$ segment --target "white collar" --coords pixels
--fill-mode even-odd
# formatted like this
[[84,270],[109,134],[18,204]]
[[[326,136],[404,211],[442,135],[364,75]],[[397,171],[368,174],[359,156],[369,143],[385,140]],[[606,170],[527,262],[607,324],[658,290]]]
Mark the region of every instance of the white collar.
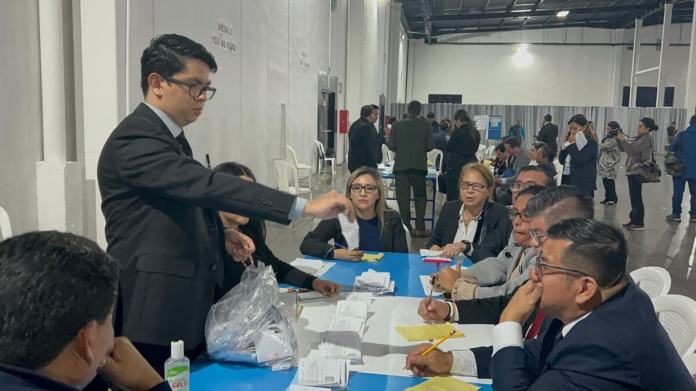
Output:
[[563,337],[565,338],[565,337],[575,325],[586,318],[587,317],[593,312],[591,311],[586,314],[575,320],[563,326],[562,330],[561,331]]
[[[486,202],[484,202],[484,205],[478,215],[474,216],[473,217],[472,221],[477,221],[481,219],[483,214],[483,212],[486,207]],[[460,219],[459,220],[460,222],[464,221],[464,218],[465,204],[463,204],[459,212]]]
[[166,113],[160,109],[151,104],[147,102],[144,102],[164,123],[174,138],[178,137],[183,131],[182,127],[176,124],[172,118]]

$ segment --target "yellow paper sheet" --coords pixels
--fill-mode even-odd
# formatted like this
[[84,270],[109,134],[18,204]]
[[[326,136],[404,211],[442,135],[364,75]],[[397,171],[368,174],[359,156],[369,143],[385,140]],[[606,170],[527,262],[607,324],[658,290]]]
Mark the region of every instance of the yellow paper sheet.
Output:
[[374,262],[380,261],[384,257],[384,253],[371,254],[365,253],[364,254],[362,258],[363,261]]
[[[442,324],[427,324],[415,326],[396,326],[395,329],[401,336],[409,342],[437,340],[445,336],[450,334],[452,330],[456,330],[454,326],[450,323],[446,323]],[[460,338],[465,336],[461,331],[457,330],[455,334],[449,338]]]
[[476,391],[480,389],[479,387],[452,377],[434,377],[429,380],[415,386],[406,389],[405,391]]

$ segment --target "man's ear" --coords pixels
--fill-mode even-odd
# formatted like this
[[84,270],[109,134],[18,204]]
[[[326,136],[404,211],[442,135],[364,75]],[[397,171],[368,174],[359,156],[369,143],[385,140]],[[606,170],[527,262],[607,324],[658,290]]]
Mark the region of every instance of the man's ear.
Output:
[[148,75],[147,80],[149,86],[149,90],[156,96],[160,99],[163,95],[163,84],[166,82],[162,76],[158,74],[153,72]]
[[592,277],[583,276],[578,279],[578,283],[580,284],[578,293],[576,295],[576,304],[580,307],[584,307],[597,298],[601,301],[601,295],[599,295],[599,287],[596,281]]
[[92,320],[81,329],[78,332],[73,342],[73,346],[74,354],[81,360],[91,366],[97,359],[94,351],[95,345],[98,335],[98,324],[96,321]]

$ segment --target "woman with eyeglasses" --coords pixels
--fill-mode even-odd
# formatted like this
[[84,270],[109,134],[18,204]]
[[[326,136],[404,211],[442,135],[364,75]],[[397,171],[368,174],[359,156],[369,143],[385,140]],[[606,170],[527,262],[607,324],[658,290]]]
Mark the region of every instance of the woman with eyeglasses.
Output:
[[[227,212],[219,211],[218,214],[224,230],[236,230],[247,236],[253,241],[255,249],[251,259],[246,263],[234,261],[226,252],[222,251],[224,262],[223,285],[222,289],[216,296],[220,297],[239,283],[244,269],[250,266],[257,260],[273,267],[278,282],[316,291],[330,297],[338,294],[340,290],[339,286],[331,281],[319,279],[296,268],[288,263],[283,261],[276,256],[267,245],[265,241],[266,229],[264,220],[247,217]],[[214,168],[215,172],[236,176],[248,181],[255,182],[255,176],[249,168],[241,164],[233,162],[221,164]]]
[[[301,244],[299,251],[303,254],[325,259],[336,259],[348,261],[361,261],[364,251],[383,252],[398,252],[405,253],[409,252],[406,236],[406,232],[401,220],[399,213],[389,208],[386,204],[386,194],[381,176],[377,170],[367,167],[361,167],[354,171],[348,179],[346,187],[346,197],[350,199],[355,209],[359,231],[359,248],[347,248],[347,242],[344,236],[338,219],[325,220],[319,223],[316,228],[307,234]],[[334,245],[328,244],[333,239]]]
[[507,244],[512,229],[512,225],[505,207],[490,200],[494,187],[494,178],[489,169],[480,163],[469,163],[462,168],[458,183],[459,199],[446,202],[442,207],[437,224],[431,238],[425,247],[437,251],[442,250],[442,256],[449,258],[459,255],[465,255],[471,258],[473,262],[477,262],[488,257],[496,256]]

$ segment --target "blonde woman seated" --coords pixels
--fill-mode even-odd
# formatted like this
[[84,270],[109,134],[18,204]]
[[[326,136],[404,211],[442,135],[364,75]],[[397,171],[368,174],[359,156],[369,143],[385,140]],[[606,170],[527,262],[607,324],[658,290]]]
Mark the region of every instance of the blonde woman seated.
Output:
[[442,256],[449,258],[459,255],[466,255],[475,263],[483,259],[496,256],[507,245],[512,229],[512,225],[505,207],[489,200],[494,190],[494,178],[490,170],[482,164],[476,163],[469,163],[462,168],[459,179],[459,199],[446,202],[442,207],[436,227],[426,247],[432,250],[442,250]]
[[[360,261],[364,251],[391,252],[408,252],[406,234],[399,213],[387,207],[383,182],[378,171],[368,167],[361,167],[354,171],[348,179],[346,187],[346,195],[352,202],[356,212],[357,222],[359,226],[359,248],[347,248],[347,242],[341,231],[341,226],[338,219],[324,220],[313,230],[306,235],[300,247],[300,253],[325,259],[337,259],[349,261]],[[333,239],[334,245],[328,244]]]

